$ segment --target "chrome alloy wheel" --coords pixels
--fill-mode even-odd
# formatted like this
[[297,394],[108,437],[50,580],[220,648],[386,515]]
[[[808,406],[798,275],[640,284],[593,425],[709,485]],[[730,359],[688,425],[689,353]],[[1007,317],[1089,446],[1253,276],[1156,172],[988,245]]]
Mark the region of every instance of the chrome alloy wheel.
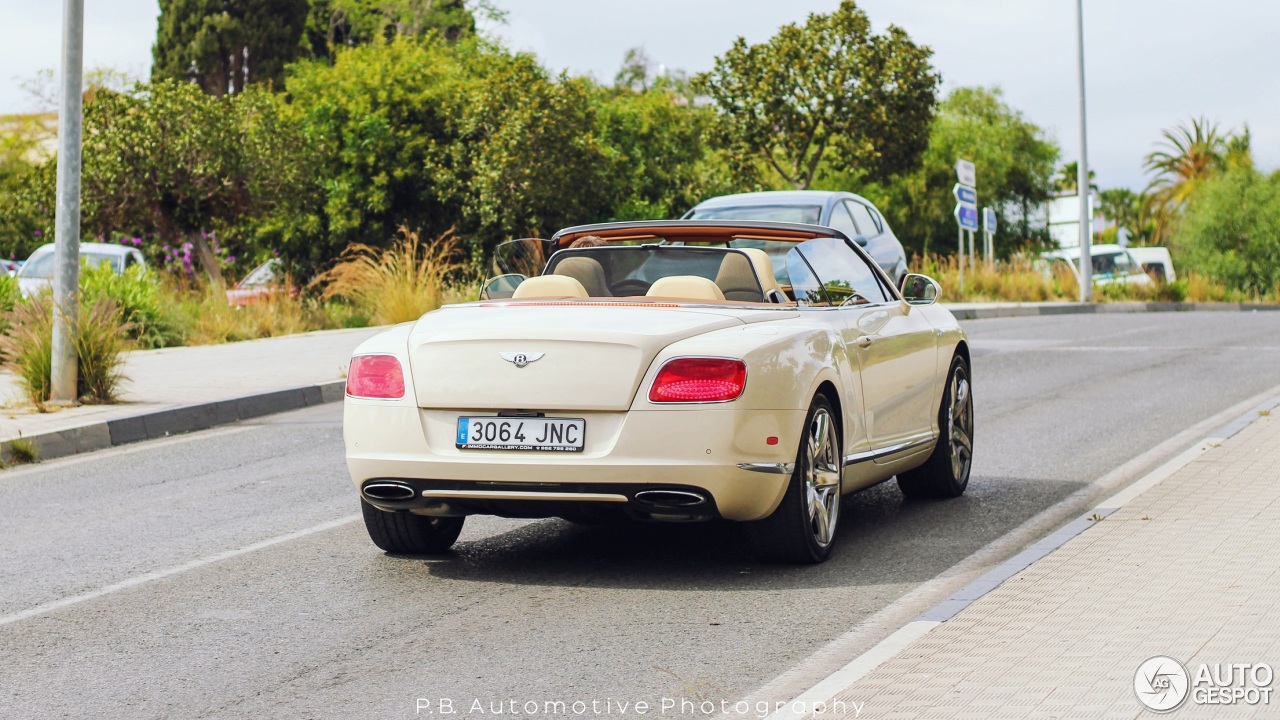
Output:
[[841,459],[835,424],[829,412],[824,408],[819,408],[812,418],[806,436],[804,463],[802,468],[806,507],[810,531],[817,544],[824,548],[832,542],[838,521],[841,498]]
[[947,434],[950,444],[950,454],[953,477],[960,481],[968,477],[972,456],[972,443],[974,424],[972,399],[967,374],[963,366],[957,366],[952,374],[951,383],[948,394],[950,401],[947,418]]

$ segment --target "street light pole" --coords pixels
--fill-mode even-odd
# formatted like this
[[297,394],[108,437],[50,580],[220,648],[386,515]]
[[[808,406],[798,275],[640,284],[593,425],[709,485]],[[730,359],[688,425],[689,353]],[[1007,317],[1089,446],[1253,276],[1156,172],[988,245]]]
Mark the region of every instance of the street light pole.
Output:
[[1083,0],[1077,0],[1078,59],[1079,77],[1080,151],[1080,156],[1078,164],[1077,188],[1080,205],[1079,216],[1080,274],[1080,299],[1082,303],[1093,302],[1091,248],[1092,232],[1090,206],[1090,192],[1087,149],[1086,103],[1083,21]]
[[55,256],[50,401],[55,404],[73,404],[77,397],[77,355],[75,344],[78,310],[82,113],[83,35],[83,0],[63,0],[62,82],[58,121],[57,184],[55,227]]

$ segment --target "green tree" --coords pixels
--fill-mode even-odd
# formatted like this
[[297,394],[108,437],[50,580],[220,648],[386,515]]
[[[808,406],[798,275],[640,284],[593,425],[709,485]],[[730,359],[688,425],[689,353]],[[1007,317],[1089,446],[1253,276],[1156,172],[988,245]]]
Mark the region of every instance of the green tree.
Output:
[[[1057,191],[1070,194],[1078,194],[1079,161],[1073,161],[1063,165],[1054,179],[1054,186]],[[1095,182],[1096,174],[1092,169],[1088,172],[1090,189],[1093,193],[1099,190]]]
[[337,257],[349,243],[357,242],[376,247],[385,247],[401,224],[433,238],[460,222],[460,204],[445,187],[454,170],[450,148],[458,139],[454,109],[460,109],[469,90],[459,55],[439,43],[420,43],[401,39],[391,43],[351,48],[339,53],[332,65],[318,62],[297,64],[286,81],[289,119],[307,138],[317,165],[315,172],[321,194],[304,223],[316,228],[311,236],[297,236],[280,248],[296,261],[313,267]]
[[44,235],[50,230],[51,220],[45,221],[52,211],[52,201],[46,202],[44,188],[52,189],[52,178],[45,178],[40,164],[44,156],[43,146],[47,139],[49,118],[38,116],[10,116],[0,119],[0,256],[16,259],[25,257],[37,246],[47,241]]
[[932,52],[928,47],[915,44],[901,28],[890,25],[884,34],[872,35],[869,18],[850,0],[843,0],[837,10],[829,14],[811,14],[804,26],[788,24],[764,44],[748,45],[742,37],[716,62],[713,70],[698,77],[698,86],[713,100],[721,116],[725,139],[745,156],[763,162],[796,189],[809,188],[824,160],[834,171],[859,171],[868,181],[880,180],[915,169],[929,141],[929,130],[939,77],[929,62]]
[[594,133],[594,110],[590,103],[591,81],[562,76],[553,81],[531,56],[524,54],[489,53],[479,58],[480,81],[460,112],[460,143],[455,147],[452,191],[461,198],[464,220],[490,242],[516,235],[543,235],[565,226],[606,218],[609,213],[609,168],[606,158]]
[[[1162,132],[1163,139],[1144,161],[1144,168],[1154,176],[1147,189],[1148,199],[1148,212],[1155,224],[1154,242],[1161,243],[1169,237],[1176,219],[1191,197],[1204,182],[1220,174],[1225,169],[1229,136],[1220,132],[1216,124],[1203,117]],[[1245,146],[1247,152],[1247,128]]]
[[1203,179],[1189,200],[1183,216],[1178,220],[1171,243],[1183,265],[1188,269],[1201,272],[1233,289],[1257,295],[1280,294],[1280,172],[1266,176],[1251,168],[1237,167],[1217,176]]
[[639,47],[629,51],[612,87],[598,87],[594,89],[595,133],[608,160],[612,193],[610,217],[617,219],[647,219],[676,217],[707,197],[736,191],[751,184],[752,178],[734,177],[732,165],[714,143],[715,110],[696,103],[689,82],[683,72],[665,72],[655,77],[651,71],[652,63]]
[[[191,84],[164,80],[135,95],[101,92],[86,108],[82,199],[86,234],[108,235],[121,230],[154,230],[167,240],[191,242],[204,272],[215,282],[221,282],[221,270],[205,234],[210,231],[243,228],[252,218],[290,206],[303,196],[310,173],[305,167],[307,157],[296,128],[282,120],[274,98],[264,91],[250,90],[238,96],[210,97]],[[223,243],[235,243],[237,253],[249,250],[254,238],[246,234],[232,239],[223,234]]]
[[[451,43],[475,34],[475,15],[467,6],[465,0],[310,0],[306,34],[306,42],[313,57],[332,61],[336,49],[375,43],[385,43],[397,37],[417,37],[436,31]],[[492,14],[487,5],[480,3],[480,9]]]
[[1146,200],[1144,195],[1124,187],[1100,191],[1098,212],[1103,218],[1113,223],[1117,229],[1123,229],[1128,232],[1131,242],[1144,245],[1147,237],[1147,225],[1143,210]]
[[832,189],[853,189],[876,202],[908,252],[953,252],[956,246],[956,226],[952,213],[956,202],[951,192],[955,182],[954,163],[958,157],[975,161],[980,205],[995,207],[1001,228],[995,248],[1001,253],[1044,236],[1045,228],[1034,224],[1039,210],[1053,189],[1053,173],[1060,151],[1043,130],[1006,104],[999,88],[956,88],[938,105],[921,167],[885,182],[864,184],[858,176],[834,174],[821,178],[820,186]]
[[285,65],[298,57],[302,49],[301,42],[308,18],[308,0],[161,0],[157,35],[153,50],[153,80],[167,79],[197,82],[205,92],[215,95],[242,92],[250,83],[265,82],[278,89],[282,84]]
[[588,79],[553,78],[528,55],[512,54],[471,37],[452,44],[436,36],[352,48],[339,52],[332,67],[318,61],[297,66],[287,82],[291,115],[310,141],[320,164],[316,177],[324,196],[313,212],[317,235],[287,247],[291,256],[314,266],[334,259],[350,241],[385,248],[401,225],[433,238],[452,228],[471,241],[476,252],[515,235],[546,235],[566,225],[610,218],[620,192],[613,158],[598,136],[594,87]]

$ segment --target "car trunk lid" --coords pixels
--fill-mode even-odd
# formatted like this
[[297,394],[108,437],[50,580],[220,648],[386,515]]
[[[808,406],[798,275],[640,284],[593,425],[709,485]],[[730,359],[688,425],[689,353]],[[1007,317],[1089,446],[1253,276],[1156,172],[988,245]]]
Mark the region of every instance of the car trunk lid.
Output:
[[437,409],[563,411],[623,411],[630,407],[638,386],[658,352],[677,340],[754,320],[739,313],[685,308],[675,309],[635,306],[540,305],[513,303],[452,306],[427,315],[418,322],[409,338],[408,353],[418,406]]

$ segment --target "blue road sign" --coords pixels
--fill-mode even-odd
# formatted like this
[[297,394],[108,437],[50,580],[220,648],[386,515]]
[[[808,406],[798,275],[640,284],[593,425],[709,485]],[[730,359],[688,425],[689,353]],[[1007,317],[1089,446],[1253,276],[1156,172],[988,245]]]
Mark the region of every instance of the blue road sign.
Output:
[[977,231],[979,226],[978,213],[975,206],[962,203],[956,205],[954,215],[960,227],[967,230]]
[[992,233],[996,233],[997,221],[997,217],[994,209],[990,207],[983,208],[983,228],[985,232]]
[[959,203],[976,207],[977,200],[976,189],[972,187],[960,184],[956,184],[953,188],[953,194]]

